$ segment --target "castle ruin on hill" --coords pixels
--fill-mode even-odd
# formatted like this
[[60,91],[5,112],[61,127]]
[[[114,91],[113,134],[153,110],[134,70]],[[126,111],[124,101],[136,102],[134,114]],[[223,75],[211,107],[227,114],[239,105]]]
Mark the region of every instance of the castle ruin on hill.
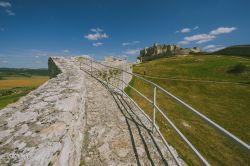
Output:
[[195,54],[201,52],[201,50],[200,49],[196,47],[190,48],[182,48],[178,45],[168,45],[164,44],[162,45],[158,45],[156,42],[152,47],[146,48],[140,51],[140,54],[138,58],[141,62],[150,60],[166,56],[186,55]]

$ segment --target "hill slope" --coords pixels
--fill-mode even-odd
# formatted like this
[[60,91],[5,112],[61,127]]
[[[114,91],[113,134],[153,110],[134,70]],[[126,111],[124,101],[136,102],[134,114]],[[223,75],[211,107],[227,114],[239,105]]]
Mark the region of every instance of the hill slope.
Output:
[[[144,63],[133,66],[133,72],[139,74],[164,88],[207,116],[226,129],[231,132],[244,141],[250,143],[249,121],[250,113],[250,90],[249,86],[250,78],[250,60],[240,57],[234,56],[212,55],[206,55],[204,56],[197,56],[179,57],[163,58]],[[248,154],[230,141],[221,136],[219,133],[182,107],[157,90],[156,99],[156,103],[163,111],[187,137],[191,142],[208,160],[213,165],[247,165],[250,161]],[[169,143],[175,147],[188,164],[193,165],[199,165],[192,154],[166,122],[162,120],[161,116],[156,115],[157,124]],[[152,99],[152,86],[143,82],[139,79],[133,78],[130,84],[150,99]],[[152,117],[152,105],[148,103],[131,89],[127,88],[127,93]],[[244,70],[237,70],[240,72],[231,72],[239,68],[238,66],[244,66]]]
[[231,46],[215,52],[213,54],[229,55],[237,55],[241,56],[250,57],[250,45],[234,45],[236,46]]
[[8,68],[0,68],[0,109],[4,108],[7,104],[15,102],[21,97],[24,96],[48,80],[48,70],[46,69],[28,69]]
[[48,69],[33,69],[17,68],[0,68],[0,78],[7,77],[30,77],[35,75],[38,76],[48,76]]

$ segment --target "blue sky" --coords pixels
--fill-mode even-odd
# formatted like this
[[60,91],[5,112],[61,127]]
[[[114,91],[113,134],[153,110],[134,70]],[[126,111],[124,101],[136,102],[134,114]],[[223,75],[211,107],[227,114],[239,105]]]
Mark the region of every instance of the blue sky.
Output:
[[250,0],[156,0],[34,0],[0,0],[0,67],[14,67],[43,68],[47,67],[47,62],[48,56],[53,56],[58,55],[67,57],[81,55],[90,55],[97,59],[102,59],[105,55],[122,56],[127,56],[130,61],[135,60],[138,55],[140,49],[151,46],[153,43],[170,44],[179,44],[183,47],[197,47],[212,51],[221,48],[231,45],[240,44],[250,44]]

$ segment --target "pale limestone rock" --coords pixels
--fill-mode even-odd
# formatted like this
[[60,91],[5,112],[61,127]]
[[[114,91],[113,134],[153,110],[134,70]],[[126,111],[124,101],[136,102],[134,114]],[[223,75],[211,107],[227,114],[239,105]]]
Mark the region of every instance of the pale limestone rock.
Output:
[[0,141],[4,138],[10,135],[12,131],[13,133],[14,129],[8,129],[10,130],[6,130],[0,131]]
[[0,165],[32,165],[41,166],[50,164],[55,165],[71,165],[69,166],[79,165],[80,161],[82,145],[80,146],[84,138],[82,132],[85,112],[85,74],[75,65],[73,61],[62,58],[50,58],[51,63],[50,66],[56,65],[56,69],[60,70],[60,74],[49,80],[44,84],[26,96],[22,97],[19,101],[8,106],[0,111]]
[[10,128],[15,126],[20,123],[29,121],[30,120],[37,118],[38,114],[35,112],[23,112],[17,111],[11,118],[8,123],[8,125]]
[[[78,166],[80,161],[84,161],[84,165],[118,165],[122,166],[129,165],[136,165],[134,145],[135,146],[141,165],[151,165],[145,153],[145,144],[156,165],[163,165],[162,159],[159,154],[149,134],[148,129],[151,128],[151,123],[141,114],[139,110],[126,99],[116,96],[115,89],[109,90],[99,82],[79,69],[79,58],[66,59],[62,57],[50,58],[50,65],[53,78],[48,81],[37,89],[13,104],[0,111],[0,165],[33,165],[40,166],[45,165],[64,166]],[[176,165],[161,141],[157,135],[153,135],[154,139],[162,153],[170,165]],[[127,102],[133,110],[126,112],[121,104],[117,100],[118,97],[122,101],[124,106]],[[118,63],[120,65],[127,71],[131,71],[130,65]],[[125,82],[131,81],[131,76],[125,74],[124,77]],[[110,75],[113,75],[107,70],[99,65],[95,66],[104,71]],[[109,80],[119,86],[121,85],[113,80]],[[121,72],[116,75],[121,77]]]

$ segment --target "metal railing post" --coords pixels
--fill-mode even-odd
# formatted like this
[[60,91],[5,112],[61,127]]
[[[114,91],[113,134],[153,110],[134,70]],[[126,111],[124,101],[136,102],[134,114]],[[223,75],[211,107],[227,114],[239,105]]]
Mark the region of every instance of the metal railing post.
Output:
[[[157,131],[167,147],[171,151],[164,137],[161,133],[160,129],[157,127],[156,118],[156,113],[160,113],[160,115],[164,118],[166,122],[168,122],[170,126],[172,126],[174,130],[180,137],[188,146],[200,160],[203,164],[204,165],[209,165],[209,164],[206,160],[188,140],[175,125],[160,109],[157,105],[156,101],[157,89],[159,90],[169,97],[174,100],[187,109],[206,122],[212,127],[213,127],[218,130],[238,144],[247,150],[247,152],[250,152],[250,146],[234,135],[201,113],[187,104],[183,101],[164,89],[155,83],[152,82],[144,78],[138,74],[131,73],[126,69],[130,69],[124,64],[126,63],[122,63],[122,66],[116,67],[109,66],[96,61],[92,59],[90,59],[91,64],[85,63],[84,62],[80,63],[80,68],[85,66],[86,65],[91,68],[91,76],[93,76],[92,74],[92,70],[97,70],[97,78],[99,75],[99,79],[103,82],[105,72],[104,74],[103,70],[105,66],[106,67],[110,69],[114,69],[122,72],[121,74],[119,71],[119,75],[117,78],[110,75],[110,78],[118,79],[121,83],[120,85],[118,82],[117,87],[113,85],[112,84],[112,80],[110,83],[108,79],[109,72],[107,73],[106,82],[107,80],[107,86],[111,88],[111,87],[120,88],[122,89],[122,93],[123,97],[124,95],[128,97],[135,103],[136,107],[138,107],[149,120],[152,125],[152,132],[153,132]],[[152,100],[147,97],[142,93],[125,81],[124,74],[127,74],[135,77],[138,78],[143,81],[150,84],[153,88],[153,98]],[[134,91],[145,99],[151,104],[152,104],[153,115],[154,116],[149,118],[143,110],[129,95],[125,94],[124,89],[127,86],[134,90]],[[92,62],[93,63],[97,64],[93,66]],[[172,152],[170,153],[174,156],[175,156]],[[178,160],[175,161],[178,163]],[[88,69],[87,72],[89,73]]]
[[156,115],[156,105],[155,107],[156,103],[156,86],[154,86],[153,93],[153,115],[152,128],[152,132],[154,132],[155,125]]

